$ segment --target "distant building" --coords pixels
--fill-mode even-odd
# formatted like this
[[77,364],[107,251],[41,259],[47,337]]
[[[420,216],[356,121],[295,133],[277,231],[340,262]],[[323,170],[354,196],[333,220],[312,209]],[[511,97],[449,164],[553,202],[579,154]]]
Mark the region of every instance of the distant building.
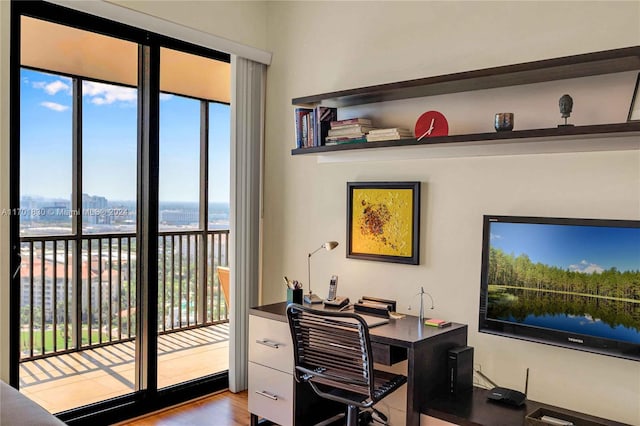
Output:
[[105,197],[97,196],[93,196],[83,193],[82,198],[82,210],[83,224],[90,225],[110,225],[113,221],[113,215],[109,213],[108,201]]
[[160,213],[160,220],[163,224],[172,225],[184,225],[199,224],[199,211],[191,209],[189,210],[162,210]]
[[[21,271],[21,307],[32,305],[36,308],[40,308],[44,314],[44,320],[48,322],[52,321],[54,309],[54,299],[56,303],[56,310],[59,318],[64,318],[65,295],[68,295],[67,301],[70,314],[73,285],[73,265],[71,255],[67,260],[65,273],[65,260],[63,255],[54,260],[50,254],[45,255],[44,264],[41,256],[36,254],[32,261],[27,253],[23,253]],[[122,259],[120,264],[113,260],[116,269],[110,269],[108,254],[103,254],[102,259],[92,253],[90,269],[86,258],[82,263],[82,281],[83,305],[86,301],[88,292],[87,279],[90,273],[92,309],[95,315],[99,308],[99,291],[101,291],[103,303],[109,301],[109,282],[111,277],[111,300],[118,307],[118,282],[128,283],[129,277],[129,269],[126,260]],[[31,292],[32,282],[33,280],[33,295]],[[86,313],[86,305],[82,310]],[[54,296],[54,281],[55,283],[55,299]],[[44,267],[44,277],[42,274]]]

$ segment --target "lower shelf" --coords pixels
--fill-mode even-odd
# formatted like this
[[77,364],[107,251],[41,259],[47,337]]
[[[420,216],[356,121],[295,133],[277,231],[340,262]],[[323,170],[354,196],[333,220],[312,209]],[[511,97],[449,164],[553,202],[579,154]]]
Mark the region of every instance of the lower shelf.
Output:
[[341,162],[395,160],[427,158],[441,158],[532,154],[634,150],[640,150],[640,121],[614,124],[501,132],[445,136],[419,141],[410,139],[294,149],[291,155],[316,155],[319,162]]
[[427,415],[459,425],[491,425],[500,424],[538,426],[546,425],[542,423],[527,423],[527,417],[535,414],[539,410],[546,410],[554,413],[556,418],[568,418],[580,419],[580,422],[576,422],[574,426],[629,426],[622,423],[593,416],[534,401],[528,400],[524,405],[517,407],[495,403],[487,400],[488,390],[474,387],[473,390],[458,397],[444,397],[431,400],[427,407],[423,408],[422,412]]

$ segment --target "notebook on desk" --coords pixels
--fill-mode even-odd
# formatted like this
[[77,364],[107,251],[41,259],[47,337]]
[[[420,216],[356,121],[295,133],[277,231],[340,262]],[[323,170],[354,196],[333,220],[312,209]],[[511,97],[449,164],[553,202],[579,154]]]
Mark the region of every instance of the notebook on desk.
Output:
[[[389,320],[388,318],[380,317],[373,316],[360,314],[356,314],[361,317],[365,322],[369,328],[375,327],[381,325],[386,324],[390,321]],[[340,318],[341,321],[354,322],[355,324],[355,320],[351,320],[350,318]]]

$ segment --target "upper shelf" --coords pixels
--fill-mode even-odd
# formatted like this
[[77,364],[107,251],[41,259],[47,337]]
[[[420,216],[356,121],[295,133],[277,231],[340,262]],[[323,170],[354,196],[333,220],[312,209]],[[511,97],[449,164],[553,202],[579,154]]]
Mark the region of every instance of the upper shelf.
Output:
[[519,85],[629,71],[640,70],[640,46],[623,48],[516,64],[417,79],[358,88],[296,98],[292,100],[292,105],[322,104],[328,106],[341,107],[436,95]]

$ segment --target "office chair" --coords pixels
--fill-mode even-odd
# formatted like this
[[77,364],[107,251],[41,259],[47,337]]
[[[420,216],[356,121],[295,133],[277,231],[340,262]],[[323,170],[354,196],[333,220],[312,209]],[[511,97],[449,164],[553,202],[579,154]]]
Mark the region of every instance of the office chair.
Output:
[[230,303],[229,299],[230,289],[230,268],[228,267],[219,266],[215,269],[217,270],[218,278],[227,308],[227,310],[230,309]]
[[371,345],[368,326],[362,318],[353,313],[317,310],[296,304],[290,304],[287,308],[287,316],[292,336],[294,351],[294,374],[296,381],[308,383],[316,394],[321,397],[347,405],[347,426],[357,426],[360,409],[368,409],[406,382],[406,376],[374,370]]

